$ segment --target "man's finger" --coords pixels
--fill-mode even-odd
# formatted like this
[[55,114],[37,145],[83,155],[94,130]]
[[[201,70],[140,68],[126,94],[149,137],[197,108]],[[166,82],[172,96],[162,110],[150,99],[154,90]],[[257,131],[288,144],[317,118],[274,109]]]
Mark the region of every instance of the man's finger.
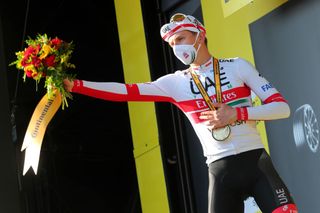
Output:
[[203,111],[205,112],[201,112],[200,115],[211,115],[215,112],[211,111]]
[[216,108],[219,108],[223,106],[225,104],[221,103],[213,102],[213,106]]

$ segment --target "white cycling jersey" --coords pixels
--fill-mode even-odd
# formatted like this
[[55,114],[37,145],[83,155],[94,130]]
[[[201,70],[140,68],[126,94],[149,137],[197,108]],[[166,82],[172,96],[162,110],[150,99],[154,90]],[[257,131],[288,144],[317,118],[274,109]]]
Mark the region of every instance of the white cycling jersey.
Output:
[[[209,110],[190,74],[189,70],[177,71],[174,73],[166,75],[152,82],[142,83],[126,84],[110,82],[92,82],[80,80],[75,80],[72,92],[88,95],[94,97],[111,101],[140,101],[163,102],[171,102],[182,110],[191,123],[201,143],[204,155],[207,159],[206,163],[209,164],[217,159],[247,151],[262,148],[264,147],[259,134],[256,128],[256,120],[271,120],[289,117],[290,109],[286,101],[276,89],[263,77],[258,72],[249,62],[241,58],[219,59],[221,84],[223,102],[237,109],[238,121],[231,125],[231,134],[229,138],[224,141],[217,141],[212,137],[211,133],[199,118],[201,112]],[[199,76],[201,82],[212,100],[216,101],[213,65],[213,60],[211,59],[202,66],[192,68]],[[252,107],[251,90],[261,99],[264,105]]]

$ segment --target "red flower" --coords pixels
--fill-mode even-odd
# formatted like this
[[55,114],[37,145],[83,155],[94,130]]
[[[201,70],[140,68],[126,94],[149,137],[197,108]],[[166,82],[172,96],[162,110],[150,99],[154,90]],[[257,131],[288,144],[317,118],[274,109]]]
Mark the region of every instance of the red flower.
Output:
[[41,61],[38,57],[34,56],[32,58],[32,62],[31,63],[37,68],[41,65]]
[[41,49],[41,45],[40,44],[36,45],[35,50],[35,52],[33,53],[38,54]]
[[24,57],[21,62],[21,66],[25,67],[29,65],[30,63],[27,62],[29,58],[25,56]]
[[28,46],[25,51],[24,54],[25,57],[28,57],[33,54],[35,55],[39,53],[37,52],[39,52],[41,47],[39,46],[41,45],[36,45],[38,46]]
[[33,73],[32,70],[26,70],[25,72],[27,77],[32,78]]
[[32,75],[33,78],[37,76],[39,74],[37,72],[33,72]]
[[27,57],[32,54],[35,50],[35,48],[31,46],[28,46],[25,51],[24,55],[26,56],[24,57]]
[[49,56],[44,59],[43,60],[45,66],[49,67],[53,67],[55,64],[55,55],[51,55]]
[[61,47],[62,40],[60,40],[60,39],[56,37],[57,38],[52,39],[51,42],[55,49],[59,49],[60,45]]

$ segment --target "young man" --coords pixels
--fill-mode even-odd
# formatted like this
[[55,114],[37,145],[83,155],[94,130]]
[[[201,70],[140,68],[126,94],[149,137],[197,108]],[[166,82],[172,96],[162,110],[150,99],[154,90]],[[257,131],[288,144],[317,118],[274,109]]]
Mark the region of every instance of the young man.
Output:
[[[190,121],[201,143],[208,167],[209,174],[208,213],[244,213],[244,200],[249,196],[253,196],[263,213],[298,213],[297,209],[285,185],[274,168],[271,160],[262,143],[256,127],[256,120],[269,120],[287,118],[290,114],[290,110],[286,101],[282,96],[265,78],[261,77],[254,67],[249,62],[240,58],[224,59],[216,60],[207,49],[205,28],[198,20],[191,16],[178,13],[172,16],[170,22],[161,27],[161,36],[173,49],[174,55],[185,64],[191,66],[186,70],[178,71],[164,76],[152,82],[132,84],[125,84],[109,82],[91,82],[80,80],[71,81],[65,80],[65,86],[69,91],[107,100],[112,101],[164,101],[173,103],[183,111]],[[251,89],[265,103],[260,106],[252,106],[251,95]]]

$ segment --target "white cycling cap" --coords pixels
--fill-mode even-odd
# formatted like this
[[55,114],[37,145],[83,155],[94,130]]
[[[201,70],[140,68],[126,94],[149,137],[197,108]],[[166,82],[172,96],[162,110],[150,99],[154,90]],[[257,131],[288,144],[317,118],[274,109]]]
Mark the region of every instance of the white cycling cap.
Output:
[[160,30],[161,36],[164,41],[168,42],[169,38],[174,34],[181,31],[186,30],[194,32],[202,32],[206,33],[206,31],[203,25],[194,17],[190,15],[186,15],[181,13],[176,13],[178,14],[175,14],[171,17],[170,22],[162,26]]

